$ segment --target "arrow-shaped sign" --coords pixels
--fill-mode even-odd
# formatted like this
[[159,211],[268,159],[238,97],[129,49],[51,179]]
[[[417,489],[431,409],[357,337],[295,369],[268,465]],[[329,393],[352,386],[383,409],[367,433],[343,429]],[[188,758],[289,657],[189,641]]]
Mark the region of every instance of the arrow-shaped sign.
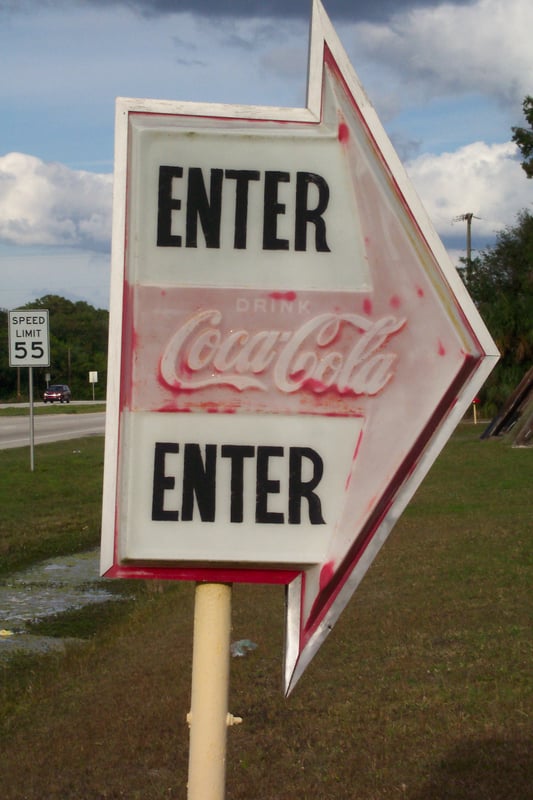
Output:
[[289,588],[284,689],[289,693],[337,619],[407,503],[495,363],[498,353],[417,197],[321,5],[315,0],[312,17],[307,109],[224,106],[144,100],[118,100],[108,402],[101,572],[117,577],[152,576],[192,580],[282,582]]

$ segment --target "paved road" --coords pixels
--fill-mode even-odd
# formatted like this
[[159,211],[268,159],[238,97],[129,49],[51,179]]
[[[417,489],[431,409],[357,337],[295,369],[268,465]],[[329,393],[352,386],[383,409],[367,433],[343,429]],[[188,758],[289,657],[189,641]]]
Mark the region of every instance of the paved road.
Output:
[[[60,440],[72,439],[92,435],[103,435],[105,427],[105,413],[72,414],[34,415],[34,441],[35,445]],[[29,412],[28,416],[6,417],[0,417],[0,449],[29,446]]]

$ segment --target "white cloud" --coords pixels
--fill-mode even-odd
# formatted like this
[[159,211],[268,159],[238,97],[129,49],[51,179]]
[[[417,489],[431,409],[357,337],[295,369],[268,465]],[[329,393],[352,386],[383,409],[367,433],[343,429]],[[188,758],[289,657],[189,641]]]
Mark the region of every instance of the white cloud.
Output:
[[358,53],[389,67],[402,77],[403,91],[419,95],[421,91],[428,97],[454,92],[487,94],[506,104],[520,104],[525,94],[531,91],[531,76],[533,69],[533,49],[531,45],[531,32],[533,28],[533,3],[529,0],[477,0],[469,5],[441,4],[394,15],[387,24],[363,23],[354,27]]
[[0,158],[0,241],[17,245],[63,245],[91,250],[101,250],[109,247],[111,225],[112,175],[73,170],[59,163],[47,163],[33,156],[20,153],[10,153]]
[[531,186],[517,161],[517,148],[512,142],[490,145],[483,142],[475,142],[452,152],[435,155],[425,154],[408,163],[406,167],[428,213],[441,237],[450,237],[452,220],[456,217],[466,213],[474,213],[478,218],[475,223],[476,234],[490,240],[494,240],[494,234],[507,226],[515,223],[518,211],[531,205],[532,199]]

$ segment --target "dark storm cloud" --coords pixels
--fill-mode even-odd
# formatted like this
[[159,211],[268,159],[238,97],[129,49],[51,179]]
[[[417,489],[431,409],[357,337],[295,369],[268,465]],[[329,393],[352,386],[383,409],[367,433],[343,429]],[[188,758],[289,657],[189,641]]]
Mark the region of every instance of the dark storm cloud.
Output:
[[[163,15],[178,12],[188,12],[198,15],[213,18],[250,17],[287,18],[297,18],[306,19],[310,17],[311,0],[78,0],[79,5],[108,6],[114,5],[127,7],[145,16]],[[324,0],[324,7],[331,18],[335,20],[348,20],[353,22],[385,20],[395,13],[418,7],[428,7],[440,5],[443,0]],[[34,7],[72,5],[72,0],[4,0],[0,0],[0,10],[13,12]],[[452,0],[452,5],[468,5],[471,0]]]
[[[311,0],[126,0],[127,5],[145,14],[158,14],[179,11],[187,11],[208,17],[279,17],[308,18],[310,14]],[[324,6],[328,14],[335,19],[344,19],[354,21],[384,19],[396,12],[412,7],[438,5],[439,3],[428,0],[362,0],[325,0]],[[105,2],[105,0],[96,0],[96,2]]]

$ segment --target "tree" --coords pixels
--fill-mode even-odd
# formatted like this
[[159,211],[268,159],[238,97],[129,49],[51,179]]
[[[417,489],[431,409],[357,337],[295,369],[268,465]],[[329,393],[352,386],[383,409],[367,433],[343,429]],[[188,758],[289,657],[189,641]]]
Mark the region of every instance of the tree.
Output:
[[521,165],[528,178],[533,178],[533,97],[528,95],[523,102],[523,113],[530,128],[520,127],[512,127],[513,135],[512,140],[516,143],[522,155],[523,159]]
[[485,399],[490,404],[489,413],[495,413],[519,382],[525,373],[533,364],[533,216],[525,210],[518,214],[516,225],[499,233],[494,245],[481,252],[479,256],[471,261],[470,267],[463,276],[468,289],[496,343],[501,353],[501,361],[485,386]]

